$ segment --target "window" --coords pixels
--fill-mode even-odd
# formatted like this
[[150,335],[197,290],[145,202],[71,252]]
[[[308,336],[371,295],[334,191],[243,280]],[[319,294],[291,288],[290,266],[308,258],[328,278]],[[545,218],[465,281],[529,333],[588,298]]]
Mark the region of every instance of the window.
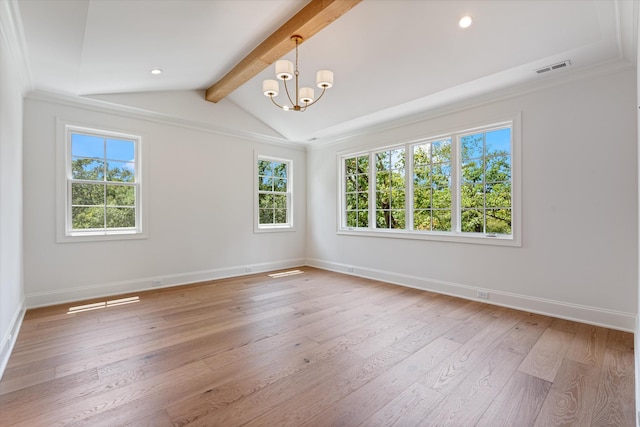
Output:
[[64,183],[60,185],[64,187],[64,230],[63,237],[57,240],[65,241],[79,237],[84,239],[112,237],[129,238],[133,235],[142,235],[141,198],[141,168],[140,153],[141,137],[137,136],[68,125],[64,125]]
[[258,156],[256,172],[257,190],[257,226],[256,230],[261,231],[274,231],[292,228],[291,177],[291,161],[266,157]]
[[451,149],[451,139],[444,139],[435,141],[422,143],[412,146],[413,176],[413,229],[421,231],[451,231],[452,190],[451,169],[452,156]]
[[512,234],[511,179],[511,128],[506,127],[488,131],[460,136],[461,164],[461,232],[508,235]]
[[369,183],[368,179],[369,171],[369,156],[359,156],[345,160],[346,209],[346,221],[348,227],[368,227],[369,209]]
[[518,183],[518,169],[519,137],[516,132],[519,128],[519,116],[496,124],[461,131],[366,152],[339,156],[341,179],[339,232],[400,237],[519,245],[519,221],[517,205],[518,196],[514,191],[514,183]]
[[405,152],[403,148],[387,150],[374,153],[375,162],[376,202],[375,215],[377,228],[392,229],[405,229],[406,224],[405,217]]

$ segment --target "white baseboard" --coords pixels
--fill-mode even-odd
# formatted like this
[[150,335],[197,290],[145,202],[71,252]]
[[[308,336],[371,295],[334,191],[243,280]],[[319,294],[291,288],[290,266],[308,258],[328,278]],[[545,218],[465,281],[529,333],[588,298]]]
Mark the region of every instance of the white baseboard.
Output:
[[0,350],[0,379],[2,378],[18,336],[26,310],[24,300],[17,308],[13,316],[8,329],[2,338]]
[[305,260],[301,258],[256,264],[237,266],[216,269],[145,278],[80,287],[64,289],[46,292],[27,293],[26,298],[26,308],[33,308],[115,295],[181,285],[240,276],[300,266],[305,265]]
[[[450,282],[380,270],[315,259],[307,259],[306,265],[318,268],[386,282],[399,285],[467,299],[555,317],[630,332],[635,332],[636,326],[636,318],[635,314],[570,303],[487,289]],[[484,291],[489,293],[489,299],[480,299],[476,296],[478,291]]]

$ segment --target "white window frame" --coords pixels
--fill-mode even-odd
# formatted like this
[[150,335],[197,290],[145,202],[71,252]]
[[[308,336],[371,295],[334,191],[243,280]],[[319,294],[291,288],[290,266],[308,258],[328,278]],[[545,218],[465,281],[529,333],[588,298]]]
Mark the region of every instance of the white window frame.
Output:
[[[444,131],[424,138],[409,140],[391,145],[375,147],[366,150],[343,152],[337,154],[338,187],[337,191],[338,197],[337,234],[347,235],[414,239],[520,247],[522,245],[521,224],[522,213],[521,204],[521,113],[519,112],[488,121],[483,124],[477,124]],[[460,184],[461,178],[460,137],[476,132],[484,132],[507,126],[511,127],[511,183],[512,235],[502,235],[462,232],[460,228]],[[346,206],[345,159],[369,155],[369,177],[373,172],[375,153],[398,148],[405,148],[405,196],[406,229],[383,229],[375,227],[375,179],[369,183],[369,227],[346,227]],[[450,138],[452,145],[451,162],[451,182],[452,202],[451,207],[452,231],[431,231],[413,230],[413,166],[412,155],[413,146]]]
[[[146,181],[145,152],[144,135],[141,133],[116,130],[106,130],[98,126],[68,122],[57,118],[57,175],[56,179],[57,189],[57,243],[111,240],[122,240],[148,238],[147,223]],[[135,144],[135,181],[131,185],[135,187],[136,197],[135,203],[136,227],[128,229],[72,230],[71,189],[72,175],[71,136],[74,133],[121,139],[133,140]]]
[[[254,192],[253,196],[254,212],[254,233],[295,231],[294,223],[293,198],[293,160],[263,155],[255,151],[253,164],[254,178]],[[259,207],[259,172],[258,163],[260,160],[274,162],[285,163],[287,166],[287,177],[286,181],[287,187],[285,194],[286,198],[287,222],[280,224],[260,224]]]

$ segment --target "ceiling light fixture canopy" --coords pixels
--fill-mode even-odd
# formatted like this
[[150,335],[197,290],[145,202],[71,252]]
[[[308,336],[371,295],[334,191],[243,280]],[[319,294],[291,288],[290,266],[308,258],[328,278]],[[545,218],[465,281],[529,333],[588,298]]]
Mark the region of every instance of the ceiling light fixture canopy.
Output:
[[[284,82],[285,90],[289,101],[291,105],[280,105],[273,99],[279,94],[279,84],[277,80],[269,79],[263,81],[263,93],[279,108],[283,110],[304,111],[310,106],[314,104],[321,99],[327,89],[332,87],[333,83],[333,72],[329,70],[321,70],[317,72],[316,79],[317,86],[323,90],[318,98],[314,100],[314,89],[310,87],[305,87],[299,88],[298,51],[299,44],[304,40],[300,35],[294,35],[290,39],[295,42],[295,66],[291,61],[285,60],[280,60],[276,61],[275,66],[276,77]],[[287,81],[295,79],[295,97],[292,99],[287,83]]]

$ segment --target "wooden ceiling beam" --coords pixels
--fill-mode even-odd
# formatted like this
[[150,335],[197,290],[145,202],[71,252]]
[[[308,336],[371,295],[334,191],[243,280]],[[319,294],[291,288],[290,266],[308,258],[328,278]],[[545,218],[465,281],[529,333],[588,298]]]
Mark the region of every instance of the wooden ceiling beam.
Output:
[[243,59],[230,71],[217,82],[207,89],[205,99],[215,104],[279,59],[294,49],[295,45],[291,40],[291,36],[298,35],[306,40],[347,12],[362,0],[311,0],[306,6],[273,33]]

